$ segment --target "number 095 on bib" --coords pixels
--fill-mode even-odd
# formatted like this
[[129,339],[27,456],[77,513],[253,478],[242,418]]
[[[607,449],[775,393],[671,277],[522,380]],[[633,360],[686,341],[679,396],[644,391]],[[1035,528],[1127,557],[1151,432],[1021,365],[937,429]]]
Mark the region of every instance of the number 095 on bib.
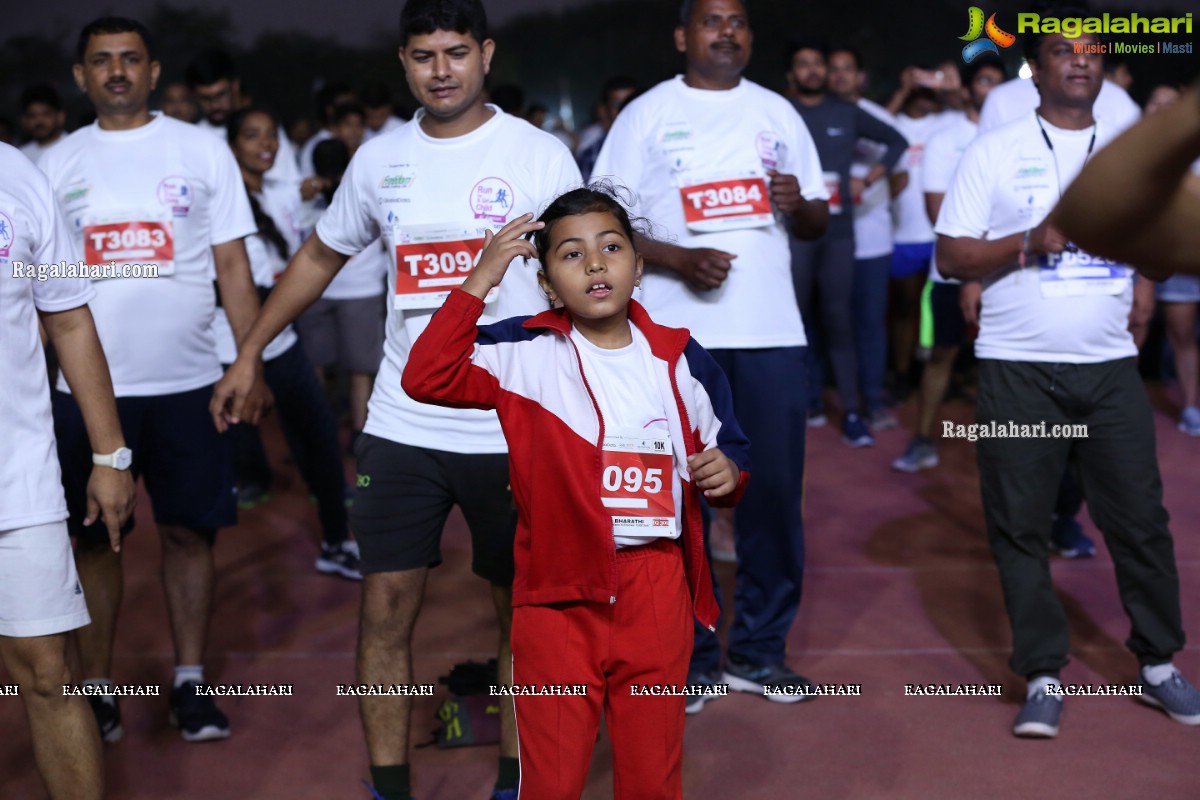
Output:
[[676,536],[676,513],[673,488],[674,468],[670,439],[666,437],[645,437],[606,435],[603,442],[601,489],[601,502],[613,515],[614,536],[671,537]]

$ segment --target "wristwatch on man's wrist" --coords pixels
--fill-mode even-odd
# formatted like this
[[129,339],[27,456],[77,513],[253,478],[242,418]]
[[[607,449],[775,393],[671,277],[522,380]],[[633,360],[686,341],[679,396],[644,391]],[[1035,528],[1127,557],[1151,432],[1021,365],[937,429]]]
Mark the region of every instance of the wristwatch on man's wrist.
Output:
[[121,447],[109,455],[93,454],[92,459],[93,464],[99,466],[104,466],[119,470],[127,470],[131,466],[132,460],[132,451],[126,447]]

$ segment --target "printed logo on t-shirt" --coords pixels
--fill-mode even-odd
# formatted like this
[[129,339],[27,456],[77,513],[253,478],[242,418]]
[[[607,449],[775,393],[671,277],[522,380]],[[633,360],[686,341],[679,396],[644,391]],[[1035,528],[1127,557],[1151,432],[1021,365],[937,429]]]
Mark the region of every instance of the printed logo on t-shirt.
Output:
[[513,189],[509,183],[499,177],[489,177],[481,180],[472,188],[469,200],[475,219],[484,219],[499,223],[505,223],[514,206],[515,200]]
[[163,205],[170,207],[173,215],[177,217],[186,217],[193,202],[193,192],[185,178],[178,176],[169,176],[161,181],[158,187],[157,194],[158,201]]
[[765,131],[758,134],[756,140],[756,147],[762,166],[766,169],[779,169],[786,157],[787,146],[779,135],[770,131]]
[[395,174],[397,175],[385,175],[381,180],[379,186],[380,190],[397,189],[403,189],[411,187],[415,179],[415,175]]
[[12,247],[15,240],[15,232],[11,218],[2,212],[0,212],[0,258],[9,258]]

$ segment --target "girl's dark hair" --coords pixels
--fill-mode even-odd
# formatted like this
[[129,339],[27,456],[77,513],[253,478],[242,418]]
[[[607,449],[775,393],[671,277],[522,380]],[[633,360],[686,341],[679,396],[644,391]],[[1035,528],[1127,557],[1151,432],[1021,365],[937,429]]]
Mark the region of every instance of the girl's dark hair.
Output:
[[631,218],[621,198],[627,191],[602,182],[597,182],[584,187],[567,192],[556,199],[547,207],[537,220],[545,223],[545,227],[528,235],[537,250],[539,262],[545,263],[550,241],[550,234],[555,221],[565,217],[591,213],[609,212],[617,219],[632,246],[637,247],[634,243],[635,228],[639,233],[646,224],[641,218]]
[[[289,259],[288,245],[273,219],[265,212],[252,192],[247,192],[254,220],[258,230],[258,234],[277,250],[281,258],[285,260]],[[261,107],[250,106],[233,112],[227,123],[227,140],[232,146],[250,114],[263,114],[269,118],[274,129],[278,129],[279,122],[277,117],[273,112]]]

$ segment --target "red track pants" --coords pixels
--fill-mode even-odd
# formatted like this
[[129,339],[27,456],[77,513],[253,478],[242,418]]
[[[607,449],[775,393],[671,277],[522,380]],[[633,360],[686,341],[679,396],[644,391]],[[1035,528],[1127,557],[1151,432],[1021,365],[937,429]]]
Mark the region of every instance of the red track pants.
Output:
[[693,615],[680,546],[674,540],[658,540],[653,543],[617,551],[618,588],[614,605],[579,602],[514,608],[511,636],[514,686],[587,684],[587,696],[515,696],[521,770],[520,795],[521,800],[578,800],[584,788],[603,709],[611,740],[616,800],[680,800],[682,796],[682,758],[685,698],[681,696],[634,696],[630,686],[658,685],[685,686],[693,639]]

